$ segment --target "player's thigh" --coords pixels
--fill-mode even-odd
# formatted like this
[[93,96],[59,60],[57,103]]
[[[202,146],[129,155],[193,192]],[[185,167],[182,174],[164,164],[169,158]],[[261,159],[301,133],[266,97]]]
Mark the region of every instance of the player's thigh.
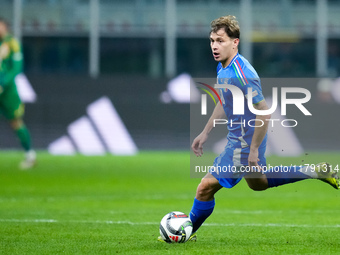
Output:
[[15,86],[11,86],[1,95],[0,102],[0,109],[1,111],[8,120],[12,120],[21,118],[23,116],[24,112],[24,106],[21,101]]
[[200,183],[198,186],[196,193],[196,198],[201,201],[208,201],[213,199],[215,193],[222,188],[222,187],[219,182],[214,176],[209,173],[204,177],[202,178]]

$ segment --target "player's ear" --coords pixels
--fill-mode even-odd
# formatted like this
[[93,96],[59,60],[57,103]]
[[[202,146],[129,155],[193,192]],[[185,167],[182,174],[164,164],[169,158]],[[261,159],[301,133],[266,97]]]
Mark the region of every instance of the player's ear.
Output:
[[237,47],[238,47],[239,43],[239,38],[234,38],[236,39],[233,39],[234,46]]

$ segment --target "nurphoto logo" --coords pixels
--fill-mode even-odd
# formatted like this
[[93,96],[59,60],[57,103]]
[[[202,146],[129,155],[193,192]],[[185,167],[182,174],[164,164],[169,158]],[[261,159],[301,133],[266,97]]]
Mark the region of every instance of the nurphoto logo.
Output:
[[[256,115],[268,115],[274,113],[278,106],[278,88],[273,86],[272,91],[272,104],[270,108],[266,110],[259,110],[254,108],[253,103],[253,97],[257,95],[257,91],[250,88],[247,89],[247,95],[244,95],[241,89],[234,85],[228,84],[215,84],[214,88],[206,84],[199,83],[211,89],[217,96],[222,105],[223,97],[219,96],[215,89],[221,89],[230,90],[233,100],[233,115],[244,115],[244,104],[245,106],[244,98],[247,97],[247,104],[250,112]],[[311,94],[310,91],[304,88],[294,87],[281,87],[281,115],[286,117],[287,113],[287,105],[294,105],[306,116],[312,116],[312,115],[303,104],[309,102],[311,98]],[[257,119],[249,120],[247,124],[244,119],[242,122],[236,122],[232,120],[222,119],[214,119],[214,127],[220,124],[241,125],[246,126],[246,124],[253,127],[260,126],[264,126],[264,121]],[[266,121],[270,122],[271,126],[274,127],[274,123],[280,121],[283,127],[294,127],[298,124],[297,120],[293,119],[286,119],[282,120],[276,119],[266,119]],[[207,95],[202,93],[201,98],[201,115],[207,115]],[[301,94],[304,96],[301,98],[287,98],[289,93]],[[214,98],[211,93],[209,93],[210,97]]]

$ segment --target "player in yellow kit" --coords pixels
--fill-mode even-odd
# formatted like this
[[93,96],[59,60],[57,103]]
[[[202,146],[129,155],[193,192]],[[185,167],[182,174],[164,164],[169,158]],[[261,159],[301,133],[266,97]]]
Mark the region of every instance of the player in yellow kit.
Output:
[[28,169],[34,166],[36,162],[36,154],[31,145],[31,139],[30,134],[22,119],[24,112],[24,106],[21,101],[16,88],[15,79],[16,75],[22,71],[23,60],[23,56],[19,42],[8,32],[8,25],[4,19],[0,18],[0,111],[9,122],[12,128],[15,132],[21,143],[26,153],[24,161],[21,162],[20,167],[23,169]]

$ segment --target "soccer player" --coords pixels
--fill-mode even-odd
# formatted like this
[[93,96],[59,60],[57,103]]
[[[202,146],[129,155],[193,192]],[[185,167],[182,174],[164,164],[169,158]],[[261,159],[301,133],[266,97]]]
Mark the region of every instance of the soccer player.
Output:
[[12,129],[14,130],[21,143],[21,144],[25,151],[25,159],[21,162],[20,167],[23,169],[28,169],[34,166],[36,162],[36,153],[31,147],[31,139],[30,134],[22,119],[24,112],[24,106],[21,101],[18,94],[15,82],[15,78],[22,70],[23,57],[19,43],[8,31],[8,25],[4,19],[0,18],[0,111],[8,120]]
[[[319,179],[339,190],[339,180],[336,174],[327,163],[320,163],[315,168],[292,166],[278,169],[281,171],[262,170],[266,167],[265,152],[266,148],[268,121],[271,115],[256,115],[251,112],[245,99],[244,115],[233,115],[233,98],[230,90],[220,89],[222,103],[218,103],[202,132],[195,138],[192,144],[192,149],[196,156],[200,157],[203,153],[203,145],[206,141],[210,132],[213,128],[214,119],[221,119],[228,118],[228,141],[224,151],[214,161],[214,169],[203,178],[198,186],[190,215],[193,225],[194,234],[202,224],[212,213],[215,205],[214,194],[222,188],[232,188],[244,177],[249,187],[254,190],[259,191],[310,178]],[[248,97],[248,88],[251,88],[253,107],[258,110],[268,110],[267,105],[263,96],[260,80],[255,70],[245,58],[237,52],[240,38],[240,28],[235,16],[223,16],[211,22],[210,45],[214,59],[218,62],[217,71],[217,79],[219,84],[227,83],[237,87],[242,91],[244,96]],[[217,171],[224,168],[233,167],[238,171]],[[255,119],[259,121],[249,126],[247,121]],[[196,235],[192,234],[192,240],[196,239]],[[249,171],[239,171],[243,168]],[[236,124],[231,125],[231,120]],[[262,127],[257,123],[263,123]]]

